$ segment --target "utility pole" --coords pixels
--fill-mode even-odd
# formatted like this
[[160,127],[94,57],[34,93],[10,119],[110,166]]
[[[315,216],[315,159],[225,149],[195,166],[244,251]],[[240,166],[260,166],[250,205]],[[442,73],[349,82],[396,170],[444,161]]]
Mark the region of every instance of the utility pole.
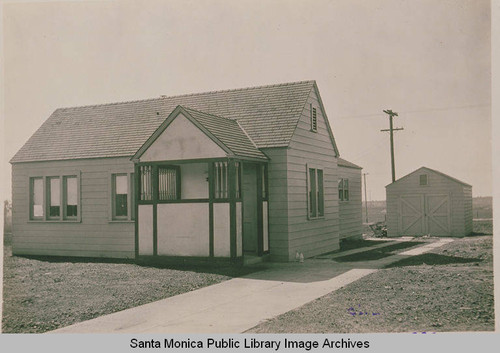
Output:
[[366,180],[366,175],[369,173],[363,173],[364,181],[365,205],[366,219],[366,223],[368,223],[368,212],[367,201],[368,203],[367,197]]
[[383,112],[389,115],[390,127],[390,129],[384,129],[380,131],[390,131],[390,140],[391,156],[392,176],[392,182],[395,182],[396,178],[395,177],[395,169],[394,152],[394,148],[393,131],[402,130],[404,129],[402,128],[393,128],[393,118],[394,116],[398,116],[398,113],[394,112],[391,110],[384,110]]

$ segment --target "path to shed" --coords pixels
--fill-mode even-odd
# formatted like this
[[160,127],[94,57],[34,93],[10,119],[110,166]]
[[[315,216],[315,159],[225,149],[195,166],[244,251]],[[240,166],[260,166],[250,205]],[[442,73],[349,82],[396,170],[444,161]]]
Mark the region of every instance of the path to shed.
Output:
[[338,289],[406,256],[418,255],[454,240],[448,239],[442,239],[402,253],[377,260],[352,263],[332,263],[332,259],[310,259],[302,263],[266,264],[266,269],[240,278],[236,278],[197,290],[79,323],[56,330],[50,333],[241,333],[255,326],[261,322],[296,308]]

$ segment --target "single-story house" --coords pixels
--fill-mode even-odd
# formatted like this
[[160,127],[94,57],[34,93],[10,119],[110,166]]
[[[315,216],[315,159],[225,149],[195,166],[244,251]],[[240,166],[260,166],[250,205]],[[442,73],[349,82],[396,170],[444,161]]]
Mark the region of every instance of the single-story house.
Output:
[[472,186],[441,172],[426,167],[422,167],[386,186],[387,218],[388,237],[394,237],[406,235],[413,236],[423,235],[440,236],[455,236],[459,237],[469,235],[472,231]]
[[361,168],[338,157],[339,153],[315,80],[291,83],[106,104],[57,109],[12,158],[13,234],[13,254],[128,258],[181,257],[238,261],[266,256],[275,261],[294,260],[297,251],[308,257],[338,249],[340,238],[361,235]]

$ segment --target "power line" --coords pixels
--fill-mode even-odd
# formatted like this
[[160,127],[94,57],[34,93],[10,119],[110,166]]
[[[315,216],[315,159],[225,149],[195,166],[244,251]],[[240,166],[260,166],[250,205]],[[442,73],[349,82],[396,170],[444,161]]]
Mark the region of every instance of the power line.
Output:
[[[418,110],[400,112],[403,114],[418,113],[427,112],[438,111],[455,110],[460,109],[475,108],[480,107],[491,106],[491,103],[486,104],[482,104],[463,106],[451,107],[433,108]],[[380,116],[380,114],[360,114],[362,115],[343,116],[339,116],[338,119],[351,119],[364,118]]]

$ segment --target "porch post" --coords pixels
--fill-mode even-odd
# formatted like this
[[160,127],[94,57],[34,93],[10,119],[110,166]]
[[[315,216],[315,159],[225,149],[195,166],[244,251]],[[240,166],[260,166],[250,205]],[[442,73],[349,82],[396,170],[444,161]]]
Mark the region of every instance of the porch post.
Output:
[[152,189],[153,211],[153,256],[157,256],[158,254],[157,228],[158,224],[157,223],[157,217],[158,195],[158,166],[153,164],[152,171]]
[[138,213],[139,207],[138,203],[139,198],[140,188],[140,168],[137,163],[134,162],[134,181],[133,179],[134,187],[134,195],[132,195],[133,199],[134,210],[135,236],[135,258],[137,259],[139,255],[139,229],[138,225],[139,211]]
[[214,209],[213,205],[214,197],[214,171],[213,162],[208,162],[208,171],[209,193],[209,255],[212,259],[214,256]]
[[228,182],[230,217],[230,256],[232,261],[235,261],[237,255],[236,222],[236,184],[235,175],[236,177],[235,163],[234,159],[228,159]]
[[257,187],[256,185],[257,191],[257,255],[262,257],[263,253],[263,200],[262,189],[263,183],[262,176],[262,172],[263,164],[257,164]]

